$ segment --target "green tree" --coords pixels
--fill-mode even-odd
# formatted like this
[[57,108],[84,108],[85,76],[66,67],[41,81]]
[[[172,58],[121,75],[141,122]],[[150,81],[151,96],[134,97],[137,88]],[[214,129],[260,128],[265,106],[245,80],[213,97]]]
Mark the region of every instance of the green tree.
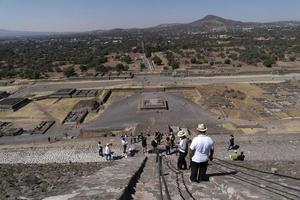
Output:
[[127,65],[119,64],[121,63],[117,64],[115,68],[117,69],[115,70],[119,72],[124,71],[128,71],[129,67]]
[[65,68],[63,71],[64,75],[67,77],[75,76],[76,75],[75,70],[73,66],[72,66]]
[[82,72],[86,72],[88,69],[86,65],[80,65],[80,67],[79,67],[81,71]]
[[156,56],[154,56],[153,61],[156,65],[161,65],[162,63],[162,59],[161,61],[160,57]]
[[145,69],[145,67],[146,67],[144,63],[141,63],[140,65],[140,69],[141,71]]
[[231,64],[231,60],[229,59],[225,59],[224,64],[228,64],[227,65]]
[[197,63],[197,59],[194,57],[192,57],[190,61],[191,61],[192,64],[196,64]]
[[264,60],[263,65],[266,67],[270,68],[275,64],[275,60],[272,58],[266,58],[268,59]]
[[109,71],[108,67],[107,67],[103,65],[99,65],[97,66],[96,66],[95,70],[97,71],[95,72],[105,73]]

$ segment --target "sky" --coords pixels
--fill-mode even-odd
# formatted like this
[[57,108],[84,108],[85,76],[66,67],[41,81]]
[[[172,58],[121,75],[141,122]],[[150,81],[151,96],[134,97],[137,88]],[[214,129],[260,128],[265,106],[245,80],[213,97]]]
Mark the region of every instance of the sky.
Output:
[[85,31],[102,29],[123,28],[139,28],[155,26],[160,24],[169,23],[178,23],[191,22],[199,19],[211,14],[234,20],[266,22],[284,20],[300,20],[300,0],[0,0],[0,29],[31,31],[62,32]]

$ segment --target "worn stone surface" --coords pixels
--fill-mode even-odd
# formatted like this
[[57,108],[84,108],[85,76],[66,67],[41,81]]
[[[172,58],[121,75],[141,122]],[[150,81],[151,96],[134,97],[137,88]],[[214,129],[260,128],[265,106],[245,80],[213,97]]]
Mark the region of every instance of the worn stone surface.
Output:
[[9,199],[14,200],[21,197],[33,199],[41,199],[51,194],[56,194],[60,192],[65,190],[71,182],[83,176],[88,176],[103,168],[114,165],[116,163],[77,163],[59,164],[54,163],[50,164],[5,164],[0,164],[0,199]]
[[118,163],[106,168],[101,169],[92,175],[82,177],[73,182],[69,184],[67,188],[63,193],[51,196],[49,196],[44,200],[59,199],[63,196],[69,196],[69,200],[94,199],[118,199],[122,194],[130,179],[140,166],[144,158],[142,157],[132,157],[134,158],[129,158],[118,161],[112,161]]

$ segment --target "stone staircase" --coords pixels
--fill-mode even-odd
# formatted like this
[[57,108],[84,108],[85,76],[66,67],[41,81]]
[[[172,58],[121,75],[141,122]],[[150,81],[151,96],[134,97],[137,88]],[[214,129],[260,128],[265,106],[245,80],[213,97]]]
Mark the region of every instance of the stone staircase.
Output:
[[[298,179],[293,180],[283,177],[278,177],[271,174],[262,175],[258,172],[253,172],[237,167],[228,167],[216,164],[222,162],[217,160],[210,162],[207,173],[210,175],[209,181],[198,183],[189,182],[190,170],[185,170],[179,171],[176,169],[177,155],[173,154],[168,156],[163,156],[162,163],[162,173],[167,185],[168,191],[172,200],[196,200],[200,199],[213,200],[240,199],[242,200],[261,199],[271,200],[288,199],[299,199],[300,195],[300,183]],[[111,167],[107,167],[100,170],[92,176],[84,177],[70,184],[69,189],[64,193],[58,196],[51,196],[44,200],[69,199],[73,200],[82,199],[116,199],[125,200],[130,199],[143,200],[153,200],[160,199],[160,185],[158,171],[158,165],[155,154],[144,154],[140,152],[134,157],[113,161]],[[274,183],[251,177],[251,175],[264,178],[274,182]],[[278,183],[276,188],[284,192],[279,192],[275,190],[270,191],[269,187],[275,187],[277,182]],[[166,196],[165,186],[161,183],[163,195]],[[251,173],[245,179],[246,173]],[[289,186],[293,188],[288,190]]]
[[224,194],[217,185],[211,182],[207,181],[208,182],[194,183],[190,182],[189,178],[190,174],[190,170],[183,170],[179,171],[176,169],[177,157],[174,155],[167,157],[164,161],[163,170],[165,175],[166,181],[168,185],[171,199],[189,199],[193,200],[204,199],[225,200],[230,198],[225,192]]
[[133,199],[139,200],[143,199],[148,200],[155,200],[160,199],[159,194],[160,196],[159,185],[158,169],[157,166],[156,159],[155,155],[148,154],[148,160],[145,167],[143,172],[136,186],[135,190],[135,194],[133,195]]

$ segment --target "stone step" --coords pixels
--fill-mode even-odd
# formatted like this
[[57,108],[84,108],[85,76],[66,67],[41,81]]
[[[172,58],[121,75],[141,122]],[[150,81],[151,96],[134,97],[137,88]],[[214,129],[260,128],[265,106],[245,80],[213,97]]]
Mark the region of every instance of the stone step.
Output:
[[[124,190],[127,186],[133,176],[141,166],[144,160],[144,157],[136,157],[124,159],[116,161],[107,161],[112,163],[112,167],[106,167],[100,170],[95,174],[91,176],[83,177],[69,184],[68,189],[64,193],[46,198],[43,200],[67,199],[71,200],[92,199],[106,199],[108,200],[113,199],[117,199],[123,194]],[[67,196],[69,198],[63,198]]]
[[[210,178],[211,181],[220,187],[221,190],[228,194],[231,198],[240,199],[264,199],[268,200],[275,199],[300,199],[300,191],[297,187],[297,181],[299,185],[299,181],[289,180],[285,178],[280,178],[273,175],[266,175],[258,172],[246,170],[242,169],[238,167],[234,167],[230,166],[230,168],[224,167],[228,165],[221,166],[215,163],[213,163],[209,169],[209,173],[224,173],[229,175],[221,176],[215,176]],[[230,176],[229,174],[230,172],[236,172]],[[292,190],[284,187],[284,186],[293,188]]]
[[188,170],[177,171],[176,169],[177,157],[174,155],[168,156],[169,164],[165,159],[164,163],[163,168],[166,180],[168,184],[170,195],[172,199],[213,199],[218,200],[216,199],[224,200],[229,199],[229,196],[221,191],[215,184],[211,182],[191,183],[189,179],[190,175],[190,171]]
[[154,155],[149,154],[148,156],[148,160],[145,167],[143,172],[136,186],[135,191],[136,191],[134,195],[133,194],[133,199],[139,200],[141,199],[154,200],[159,199],[159,192],[158,171],[156,161],[156,159]]

